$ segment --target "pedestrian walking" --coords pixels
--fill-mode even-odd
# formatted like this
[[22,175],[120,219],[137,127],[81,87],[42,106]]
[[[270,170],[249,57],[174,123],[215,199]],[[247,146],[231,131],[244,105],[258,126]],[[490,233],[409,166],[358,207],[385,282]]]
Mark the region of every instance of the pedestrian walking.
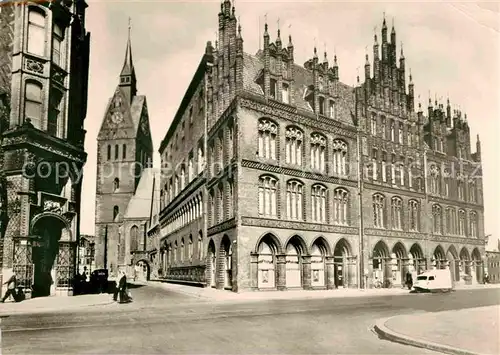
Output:
[[129,292],[127,290],[127,280],[126,273],[123,271],[119,271],[119,274],[116,280],[116,283],[114,295],[113,299],[118,302],[121,303],[126,303],[130,301],[131,299]]
[[4,281],[4,285],[7,284],[7,291],[1,301],[3,304],[11,295],[15,302],[17,302],[17,293],[16,295],[17,282],[16,275],[12,274],[10,278],[5,282]]
[[413,285],[413,283],[412,274],[408,271],[406,275],[406,284],[409,290],[411,290]]

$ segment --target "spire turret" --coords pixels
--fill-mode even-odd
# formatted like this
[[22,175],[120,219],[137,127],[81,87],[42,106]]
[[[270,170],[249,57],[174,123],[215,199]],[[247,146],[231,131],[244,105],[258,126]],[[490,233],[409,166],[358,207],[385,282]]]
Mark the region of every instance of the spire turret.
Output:
[[481,160],[481,144],[479,136],[479,134],[477,134],[476,149],[476,160],[479,161]]
[[396,45],[396,33],[394,23],[394,17],[392,20],[391,40],[391,44]]
[[365,81],[368,81],[370,79],[371,69],[369,60],[369,56],[367,52],[365,55]]
[[338,65],[337,58],[336,54],[334,54],[333,72],[333,77],[334,81],[338,81],[339,79],[339,69]]
[[383,16],[382,33],[382,43],[386,43],[387,41],[387,26],[385,16],[385,11]]
[[125,56],[124,63],[120,75],[120,80],[119,85],[125,93],[130,103],[137,92],[136,83],[136,78],[135,71],[133,63],[132,55],[131,42],[131,20],[129,17],[128,33],[128,37]]

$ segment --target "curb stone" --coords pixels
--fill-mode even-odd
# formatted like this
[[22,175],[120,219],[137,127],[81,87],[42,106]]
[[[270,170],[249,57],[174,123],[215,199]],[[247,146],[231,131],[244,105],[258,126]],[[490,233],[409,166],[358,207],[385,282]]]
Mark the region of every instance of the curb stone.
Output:
[[4,317],[17,316],[15,315],[37,314],[50,312],[61,311],[72,310],[85,307],[92,307],[109,305],[114,303],[114,301],[107,301],[105,302],[92,304],[82,305],[76,305],[67,307],[57,308],[51,307],[53,308],[47,308],[28,310],[18,310],[20,311],[15,310],[3,312],[0,312],[0,318]]
[[379,338],[402,344],[431,350],[447,354],[460,355],[481,355],[481,354],[473,352],[463,349],[453,347],[446,345],[420,339],[414,338],[410,336],[403,334],[399,333],[388,328],[385,324],[391,319],[398,316],[391,317],[377,320],[375,326],[374,324],[373,330],[378,334]]

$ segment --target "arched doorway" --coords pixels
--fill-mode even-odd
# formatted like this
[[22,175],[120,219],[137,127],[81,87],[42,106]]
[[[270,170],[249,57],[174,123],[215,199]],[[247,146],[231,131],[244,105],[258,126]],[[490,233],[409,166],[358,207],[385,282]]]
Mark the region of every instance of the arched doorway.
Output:
[[352,254],[352,250],[350,245],[347,240],[342,238],[336,244],[334,251],[334,271],[335,285],[337,288],[342,287],[347,287],[352,284],[356,276],[355,269],[356,265],[356,261]]
[[208,257],[207,261],[208,265],[207,265],[209,281],[209,286],[215,288],[216,286],[216,253],[215,244],[212,238],[209,243],[208,248],[207,257]]
[[392,271],[393,285],[400,285],[404,286],[406,278],[406,273],[409,271],[408,258],[406,250],[404,246],[401,242],[397,242],[394,246],[392,252],[391,259],[392,257]]
[[311,251],[311,287],[323,287],[327,284],[325,282],[326,276],[326,256],[329,254],[328,249],[328,243],[321,237],[316,239],[312,246]]
[[278,243],[273,235],[267,234],[261,239],[257,248],[258,257],[257,258],[258,267],[257,282],[257,287],[260,289],[276,288],[276,281],[277,277],[276,272],[276,256],[279,250]]
[[458,258],[458,254],[454,246],[452,244],[448,249],[446,257],[448,262],[449,270],[450,268],[451,277],[454,282],[459,282],[460,280],[460,267]]
[[463,247],[460,251],[460,278],[466,283],[470,282],[471,276],[471,269],[470,271],[471,262],[469,252],[466,247]]
[[391,258],[387,245],[381,240],[375,246],[373,250],[372,264],[373,268],[373,283],[375,287],[385,287],[389,286],[392,273],[390,260]]
[[433,255],[432,259],[433,267],[437,269],[446,269],[448,263],[443,249],[439,244],[435,249]]
[[302,239],[298,236],[293,236],[288,242],[286,246],[286,264],[285,283],[287,288],[298,288],[302,287],[302,255],[306,255],[305,245]]
[[[410,272],[418,274],[420,274],[426,271],[427,267],[427,263],[423,252],[419,244],[415,243],[411,246],[410,251]],[[415,281],[415,276],[414,279]]]
[[66,221],[60,215],[53,213],[44,213],[35,217],[32,222],[31,232],[34,238],[32,246],[33,274],[33,290],[32,297],[38,297],[49,296],[55,292],[56,288],[72,289],[75,272],[74,266],[75,246],[71,242],[71,236],[69,235],[62,242],[63,233],[69,234],[69,227]]
[[472,260],[473,270],[471,270],[472,282],[474,284],[482,282],[482,268],[483,270],[482,263],[482,259],[479,250],[475,247],[472,253]]
[[223,267],[221,271],[223,274],[222,276],[224,281],[223,282],[224,288],[231,289],[232,287],[232,249],[231,242],[228,236],[224,235],[221,242],[221,257],[223,261]]
[[148,262],[144,259],[136,262],[135,267],[135,279],[139,281],[149,281],[150,279],[150,267]]

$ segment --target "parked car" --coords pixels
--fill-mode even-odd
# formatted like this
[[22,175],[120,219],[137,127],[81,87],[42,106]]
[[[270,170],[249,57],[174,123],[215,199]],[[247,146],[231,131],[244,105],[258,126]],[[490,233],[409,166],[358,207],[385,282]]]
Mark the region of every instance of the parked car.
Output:
[[90,283],[92,292],[96,292],[100,293],[107,292],[108,288],[108,270],[106,269],[99,269],[92,271],[92,272],[90,276]]

